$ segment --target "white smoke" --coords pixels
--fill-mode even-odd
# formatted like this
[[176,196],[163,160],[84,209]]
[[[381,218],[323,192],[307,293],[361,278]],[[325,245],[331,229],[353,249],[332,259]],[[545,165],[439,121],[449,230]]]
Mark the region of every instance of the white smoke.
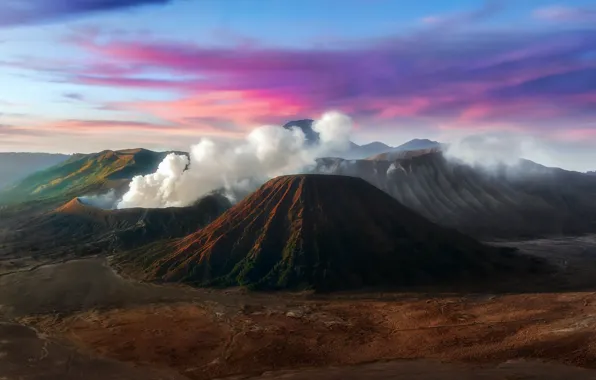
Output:
[[481,166],[487,168],[496,167],[500,165],[515,166],[519,164],[521,159],[527,159],[540,162],[543,162],[546,157],[540,145],[536,139],[515,134],[486,133],[468,136],[459,139],[449,144],[444,153],[448,159],[455,159],[472,166]]
[[348,150],[349,146],[352,121],[349,117],[337,112],[328,112],[313,124],[313,130],[319,133],[320,139],[319,144],[307,145],[304,133],[298,128],[286,129],[276,126],[264,126],[254,129],[241,143],[217,143],[209,139],[202,139],[198,144],[191,147],[189,157],[172,153],[165,158],[154,174],[134,177],[130,184],[129,190],[118,204],[118,208],[142,207],[147,208],[178,207],[189,205],[201,196],[222,187],[228,190],[227,194],[235,194],[237,189],[246,193],[246,187],[256,182],[261,184],[267,180],[279,175],[300,173],[307,167],[315,164],[315,159],[334,151]]
[[98,208],[107,209],[115,209],[118,203],[118,198],[114,189],[113,189],[103,194],[91,195],[82,196],[78,198],[82,203],[93,206]]

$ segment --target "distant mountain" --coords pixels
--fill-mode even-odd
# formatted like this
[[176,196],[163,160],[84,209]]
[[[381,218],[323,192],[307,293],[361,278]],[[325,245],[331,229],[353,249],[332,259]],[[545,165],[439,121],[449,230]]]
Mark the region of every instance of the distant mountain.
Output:
[[0,203],[10,203],[56,199],[62,201],[87,194],[91,192],[104,191],[108,189],[115,189],[122,190],[133,176],[153,173],[168,152],[155,152],[143,149],[130,149],[117,151],[108,150],[98,153],[73,155],[67,160],[41,171],[35,173],[0,191]]
[[413,139],[397,147],[386,150],[378,154],[374,154],[367,156],[367,159],[372,160],[393,160],[416,156],[418,155],[441,151],[444,145],[438,142],[426,139]]
[[430,148],[432,149],[409,150],[394,150],[387,152],[370,156],[366,158],[366,160],[379,161],[392,161],[402,159],[410,158],[427,154],[440,152],[442,148]]
[[392,149],[392,151],[406,151],[423,150],[438,149],[442,147],[442,144],[438,142],[426,139],[414,139]]
[[[349,150],[345,152],[331,152],[332,155],[348,159],[358,159],[363,158],[393,149],[389,146],[380,142],[373,142],[362,146],[351,142]],[[303,131],[309,144],[313,144],[319,142],[319,135],[312,127],[315,120],[309,119],[304,119],[287,122],[282,128],[289,129],[292,127],[298,127]]]
[[382,152],[386,152],[392,149],[391,147],[383,143],[379,142],[373,142],[368,144],[358,146],[360,145],[353,144],[356,146],[351,147],[350,151],[347,153],[345,158],[356,159],[360,159],[364,158],[381,153]]
[[596,175],[596,171],[589,171],[585,174],[592,175]]
[[531,260],[501,249],[484,245],[453,230],[445,229],[426,220],[380,190],[360,179],[341,176],[313,175],[281,176],[273,179],[206,227],[186,237],[169,243],[159,242],[124,255],[118,260],[126,268],[142,268],[149,280],[190,283],[199,286],[246,286],[256,289],[303,289],[330,290],[377,286],[434,285],[454,281],[477,279],[482,280],[494,274],[521,273],[535,269],[536,264]]
[[45,169],[68,159],[69,155],[41,153],[0,153],[0,189],[17,181],[24,178],[37,171]]
[[231,206],[226,197],[215,194],[203,197],[192,206],[181,208],[144,209],[138,208],[111,210],[101,209],[87,204],[76,198],[53,210],[12,226],[9,233],[0,234],[0,256],[19,254],[43,255],[44,258],[105,253],[125,249],[131,249],[158,240],[185,236],[210,223]]
[[426,153],[413,151],[404,157],[393,160],[346,160],[338,158],[319,158],[315,172],[353,176],[362,178],[391,195],[403,204],[440,225],[456,228],[465,233],[485,239],[500,238],[520,238],[585,233],[594,233],[596,229],[596,176],[546,167],[524,160],[518,168],[510,169],[504,166],[495,171],[487,171],[479,167],[473,167],[446,159],[441,152]]
[[305,136],[308,143],[311,144],[317,143],[319,140],[319,133],[313,130],[312,125],[313,127],[314,120],[310,119],[304,119],[300,120],[290,121],[282,127],[286,129],[290,129],[293,127],[297,127],[301,129]]

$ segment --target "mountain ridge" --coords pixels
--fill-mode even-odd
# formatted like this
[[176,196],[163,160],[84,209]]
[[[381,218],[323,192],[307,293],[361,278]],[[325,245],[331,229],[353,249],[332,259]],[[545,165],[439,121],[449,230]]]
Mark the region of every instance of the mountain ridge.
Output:
[[135,149],[107,150],[90,154],[74,154],[68,159],[53,166],[37,172],[0,191],[0,203],[6,204],[24,202],[40,201],[55,199],[60,202],[79,196],[111,189],[122,191],[130,179],[136,175],[144,175],[154,172],[159,164],[169,152],[156,152],[140,148]]
[[396,198],[400,202],[440,225],[455,228],[479,238],[488,239],[558,236],[596,231],[596,177],[555,168],[548,168],[530,161],[521,161],[518,167],[503,166],[496,170],[487,171],[479,167],[474,167],[448,159],[439,151],[390,160],[346,160],[339,158],[326,158],[317,160],[316,172],[353,176],[362,178]]
[[366,286],[389,285],[408,285],[446,281],[459,277],[475,277],[506,269],[512,271],[523,270],[530,262],[496,248],[487,246],[454,230],[446,229],[426,220],[385,193],[364,181],[354,177],[310,174],[306,175],[280,176],[269,181],[248,197],[227,211],[209,225],[186,237],[167,243],[159,242],[124,255],[118,260],[123,267],[142,266],[147,280],[188,283],[199,286],[246,286],[256,289],[285,289],[312,288],[319,290],[330,290]]
[[222,195],[212,194],[201,198],[191,206],[154,209],[133,208],[125,209],[103,209],[83,202],[80,198],[75,198],[52,210],[28,219],[21,223],[15,223],[8,233],[0,234],[0,255],[23,254],[29,252],[43,252],[44,257],[62,257],[70,255],[88,255],[98,253],[106,254],[116,250],[133,248],[157,240],[186,236],[212,221],[232,205]]
[[[331,156],[338,156],[347,159],[362,159],[376,155],[387,154],[390,152],[398,151],[427,149],[441,147],[440,143],[426,139],[413,139],[397,147],[392,147],[382,142],[375,141],[361,145],[355,143],[351,141],[348,152],[331,152]],[[316,144],[319,140],[319,135],[312,127],[315,121],[312,119],[301,119],[299,120],[290,121],[283,125],[283,128],[288,129],[294,127],[298,127],[305,135],[308,144]]]

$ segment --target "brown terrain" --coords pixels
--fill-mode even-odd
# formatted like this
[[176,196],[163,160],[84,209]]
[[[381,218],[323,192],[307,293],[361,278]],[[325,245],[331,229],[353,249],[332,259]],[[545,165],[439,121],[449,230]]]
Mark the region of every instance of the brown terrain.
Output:
[[[208,225],[184,238],[171,239],[106,258],[105,250],[92,257],[72,259],[72,255],[45,257],[46,246],[41,245],[36,258],[18,248],[10,255],[0,257],[0,380],[97,379],[201,380],[206,379],[379,379],[460,380],[596,379],[596,235],[483,243],[431,222],[360,179],[342,177],[293,176],[274,180]],[[22,238],[51,244],[51,235],[63,240],[75,231],[92,230],[79,236],[96,236],[121,227],[113,212],[91,208],[75,201],[33,220],[40,229],[20,230]],[[574,224],[582,205],[589,205],[590,184],[582,179],[564,189],[556,186],[523,190],[567,208],[539,226],[561,227],[565,219]],[[372,273],[387,273],[381,285],[403,285],[365,290],[362,285],[380,285],[364,280]],[[178,282],[199,285],[215,278],[233,279],[216,285],[244,287],[194,288]],[[342,274],[331,276],[334,281],[313,282],[320,267]],[[273,277],[276,292],[253,292],[245,285],[268,284]],[[349,278],[347,290],[332,293],[300,289],[325,290]],[[139,271],[145,280],[167,279],[175,283],[160,284],[137,281]],[[403,282],[400,276],[409,271],[414,281]],[[404,261],[383,260],[392,253]],[[139,237],[151,235],[151,229],[141,229]],[[457,205],[472,205],[470,195]],[[408,185],[433,177],[427,173]],[[476,210],[486,216],[492,206]],[[512,193],[500,201],[511,202]],[[528,213],[520,220],[541,214]],[[580,211],[592,216],[590,207]],[[389,272],[399,281],[391,283]],[[4,234],[16,232],[9,227]]]
[[[262,379],[467,379],[596,379],[596,294],[589,279],[596,274],[592,259],[596,253],[596,236],[576,239],[531,241],[519,245],[523,252],[547,258],[560,267],[557,283],[566,282],[567,288],[552,288],[551,292],[517,294],[447,293],[438,290],[380,293],[345,292],[329,294],[297,293],[254,293],[239,289],[219,290],[190,288],[178,285],[156,285],[139,283],[118,277],[101,258],[72,261],[0,277],[0,314],[7,323],[1,325],[2,334],[0,377],[12,379],[27,373],[26,379],[72,378],[165,379],[257,378]],[[43,377],[50,368],[55,377]],[[551,256],[554,247],[561,256]]]

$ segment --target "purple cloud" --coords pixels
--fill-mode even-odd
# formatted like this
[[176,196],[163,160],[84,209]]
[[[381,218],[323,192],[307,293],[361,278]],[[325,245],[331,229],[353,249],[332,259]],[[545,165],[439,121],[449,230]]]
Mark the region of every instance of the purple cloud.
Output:
[[0,3],[0,27],[14,26],[24,24],[32,24],[36,23],[54,21],[81,15],[136,7],[148,5],[164,5],[174,0],[5,0]]
[[578,8],[562,6],[552,6],[538,9],[533,12],[534,17],[545,20],[552,21],[579,22],[596,22],[596,9],[590,8]]
[[[245,92],[247,97],[284,99],[309,113],[334,106],[355,113],[418,116],[460,115],[471,108],[494,108],[489,114],[498,114],[501,107],[520,100],[536,104],[565,104],[570,112],[577,110],[586,111],[584,105],[568,95],[596,95],[593,79],[596,62],[585,58],[585,54],[596,49],[596,30],[531,33],[517,35],[510,33],[494,33],[458,34],[445,38],[440,34],[425,37],[427,43],[421,45],[417,40],[399,39],[379,41],[367,45],[338,49],[293,50],[289,49],[245,49],[205,48],[194,45],[149,41],[115,40],[102,44],[87,41],[79,45],[98,55],[98,60],[139,69],[134,75],[113,75],[93,67],[78,73],[70,73],[70,79],[76,83],[119,87],[171,89],[185,94],[230,91]],[[152,70],[163,71],[185,78],[169,80],[150,79]]]
[[59,81],[85,85],[118,88],[165,90],[178,94],[179,98],[160,101],[139,101],[105,105],[107,110],[140,110],[169,121],[187,123],[192,120],[213,125],[216,118],[225,118],[242,126],[264,118],[283,120],[297,115],[313,117],[328,109],[344,111],[358,118],[387,120],[434,121],[442,123],[446,120],[470,124],[499,121],[532,123],[541,127],[564,118],[578,119],[596,116],[595,58],[591,55],[596,49],[596,27],[570,30],[539,31],[517,30],[494,32],[437,30],[428,33],[308,49],[251,46],[243,47],[207,47],[194,44],[114,35],[103,39],[94,33],[86,37],[80,34],[68,41],[90,53],[90,60],[33,68],[57,76]]

